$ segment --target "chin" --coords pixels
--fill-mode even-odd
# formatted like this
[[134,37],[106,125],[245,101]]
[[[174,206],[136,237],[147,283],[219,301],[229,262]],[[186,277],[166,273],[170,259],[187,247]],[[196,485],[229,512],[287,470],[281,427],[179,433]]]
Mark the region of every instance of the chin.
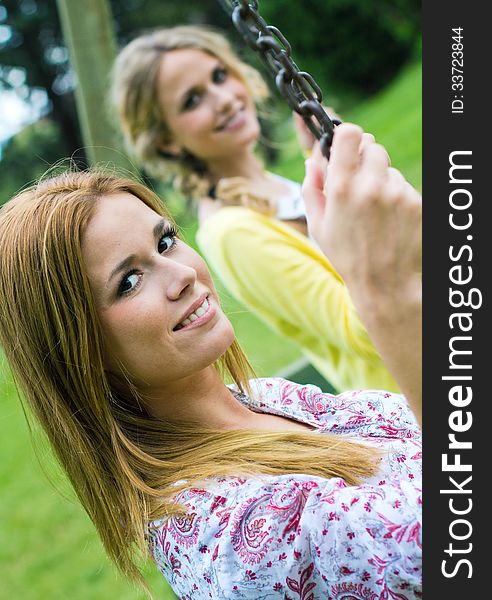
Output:
[[224,316],[224,321],[221,325],[218,338],[219,337],[223,350],[220,356],[226,352],[232,344],[235,339],[235,334],[234,329],[231,323],[228,318]]
[[261,128],[259,123],[256,117],[255,117],[250,127],[248,127],[248,133],[250,138],[251,138],[250,142],[257,142],[260,136],[261,132]]
[[237,150],[239,148],[247,149],[252,148],[256,145],[259,139],[260,135],[260,128],[251,129],[244,132],[240,139],[236,140],[233,145],[233,149]]
[[226,353],[226,352],[231,346],[235,339],[235,332],[229,320],[225,317],[223,323],[218,327],[214,333],[214,339],[211,345],[211,353],[213,357],[211,362],[214,362]]
[[200,370],[205,369],[215,364],[229,349],[235,339],[234,331],[231,325],[229,323],[229,327],[217,328],[215,333],[213,339],[209,339],[205,346],[201,346],[201,348],[196,348],[196,355],[198,359],[194,364],[195,370]]
[[238,130],[236,135],[237,139],[236,143],[243,144],[247,144],[256,143],[260,136],[261,132],[261,128],[258,120],[255,113],[248,112],[246,122],[242,128]]

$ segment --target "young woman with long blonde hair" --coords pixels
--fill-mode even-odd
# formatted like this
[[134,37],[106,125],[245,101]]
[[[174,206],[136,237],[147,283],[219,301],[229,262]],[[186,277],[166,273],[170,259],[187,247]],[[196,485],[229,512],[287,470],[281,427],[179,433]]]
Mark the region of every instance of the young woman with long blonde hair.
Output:
[[[373,144],[359,154],[361,131],[353,126],[341,126],[334,139],[331,172],[325,178],[323,158],[315,157],[309,164],[304,191],[316,238],[342,272],[360,312],[407,397],[376,390],[347,392],[335,396],[279,379],[254,379],[221,307],[204,260],[179,239],[172,221],[155,194],[139,183],[100,172],[66,173],[43,181],[19,194],[0,210],[0,339],[21,394],[45,431],[82,504],[95,525],[109,555],[126,575],[142,583],[137,554],[149,551],[179,598],[276,598],[295,594],[307,598],[420,597],[421,555],[420,522],[420,376],[418,354],[420,302],[420,196],[400,177],[389,171],[384,150]],[[355,248],[343,241],[349,229],[360,239]],[[371,260],[366,255],[365,242],[372,245]],[[234,383],[225,386],[224,374]]]
[[305,211],[299,184],[266,171],[254,148],[261,133],[256,111],[268,95],[267,88],[259,73],[238,58],[222,35],[202,27],[183,26],[146,33],[136,38],[120,51],[113,70],[112,101],[129,148],[142,166],[153,176],[162,180],[173,179],[182,192],[196,201],[199,223],[197,240],[201,253],[232,295],[279,333],[294,342],[322,375],[337,389],[374,387],[397,391],[398,387],[381,360],[358,316],[344,282],[331,263],[307,235]]

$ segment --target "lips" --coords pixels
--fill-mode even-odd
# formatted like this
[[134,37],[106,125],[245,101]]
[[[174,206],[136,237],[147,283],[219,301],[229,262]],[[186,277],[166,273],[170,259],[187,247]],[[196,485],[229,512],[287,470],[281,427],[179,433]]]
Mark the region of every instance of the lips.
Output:
[[230,126],[234,126],[235,122],[243,118],[244,114],[244,107],[242,107],[225,120],[223,123],[216,128],[216,131],[223,131],[230,127]]
[[173,331],[178,331],[201,319],[208,312],[210,308],[210,303],[208,294],[204,293],[191,305],[174,328],[173,327]]

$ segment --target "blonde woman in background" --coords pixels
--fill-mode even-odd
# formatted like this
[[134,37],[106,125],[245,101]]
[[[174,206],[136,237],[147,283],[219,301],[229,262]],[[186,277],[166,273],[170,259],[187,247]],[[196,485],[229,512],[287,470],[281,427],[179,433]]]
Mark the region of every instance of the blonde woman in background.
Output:
[[[276,331],[295,342],[314,366],[336,389],[381,388],[397,391],[398,386],[385,367],[358,316],[345,284],[331,263],[308,237],[304,205],[299,184],[267,172],[254,151],[260,132],[256,108],[267,98],[267,88],[259,73],[239,59],[223,36],[201,27],[182,26],[148,33],[136,38],[121,51],[114,66],[112,100],[129,147],[142,165],[154,177],[164,180],[174,178],[179,190],[196,200],[199,223],[197,241],[204,257],[232,294]],[[366,144],[374,140],[366,134]]]
[[[249,380],[249,368],[219,302],[204,260],[178,238],[172,222],[156,196],[140,183],[97,172],[67,173],[29,188],[0,209],[0,340],[21,393],[43,427],[82,504],[95,525],[107,551],[123,573],[142,583],[137,550],[145,554],[147,548],[179,598],[279,598],[293,593],[312,598],[385,597],[413,600],[421,596],[421,483],[419,326],[421,315],[420,252],[421,198],[402,178],[389,170],[385,151],[373,143],[360,154],[361,130],[343,124],[335,134],[330,171],[326,176],[324,159],[316,155],[309,163],[304,192],[315,237],[344,275],[358,308],[408,399],[383,391],[353,391],[336,396],[276,378]],[[357,235],[357,245],[346,242],[349,230]],[[227,373],[235,384],[226,387],[222,372]],[[372,245],[372,260],[367,259],[366,244]]]

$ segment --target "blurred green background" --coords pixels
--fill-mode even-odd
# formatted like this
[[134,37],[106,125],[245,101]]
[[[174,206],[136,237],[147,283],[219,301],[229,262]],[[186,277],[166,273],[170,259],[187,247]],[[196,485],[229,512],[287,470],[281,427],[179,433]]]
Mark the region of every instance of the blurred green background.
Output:
[[[416,187],[421,188],[421,114],[420,3],[412,0],[259,0],[260,11],[266,21],[279,27],[292,45],[294,61],[312,74],[325,92],[324,103],[335,108],[343,119],[359,123],[387,148],[394,164]],[[36,454],[9,371],[0,351],[0,563],[0,600],[138,600],[146,596],[121,578],[106,557],[90,521],[78,505],[38,431],[33,432]],[[74,102],[75,77],[69,66],[67,50],[61,32],[55,2],[36,0],[0,0],[0,205],[27,183],[41,175],[53,163],[67,156],[82,164],[86,159]],[[225,31],[244,59],[258,67],[260,63],[252,51],[246,49],[216,1],[188,0],[178,3],[159,0],[111,0],[115,36],[121,45],[145,29],[180,23],[209,23]],[[225,306],[241,342],[259,375],[276,374],[301,357],[297,349],[286,340],[280,339],[224,292],[218,283]],[[304,167],[288,110],[274,91],[270,114],[265,126],[263,152],[270,170],[302,182]],[[192,243],[196,225],[195,219],[167,189],[151,181],[175,213],[187,239]],[[147,579],[157,598],[176,598],[150,562],[146,567]]]

